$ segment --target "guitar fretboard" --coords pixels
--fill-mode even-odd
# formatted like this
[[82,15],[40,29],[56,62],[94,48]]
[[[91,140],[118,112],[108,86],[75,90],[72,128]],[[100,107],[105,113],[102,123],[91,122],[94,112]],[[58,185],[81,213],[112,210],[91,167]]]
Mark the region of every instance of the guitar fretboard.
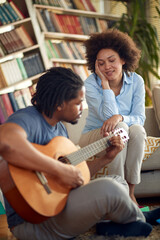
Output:
[[106,137],[101,139],[85,147],[84,147],[81,149],[66,156],[69,160],[72,165],[76,165],[82,162],[83,161],[84,161],[100,152],[101,152],[107,148],[110,144],[109,143],[109,138],[112,136],[108,136]]
[[128,141],[129,138],[127,133],[124,129],[120,128],[116,128],[113,132],[110,132],[109,136],[103,138],[91,144],[86,146],[87,147],[82,148],[77,151],[70,154],[66,156],[68,160],[69,160],[72,165],[76,165],[82,162],[87,160],[89,158],[103,151],[108,147],[110,146],[110,144],[109,139],[113,136],[115,136],[120,135],[122,140],[124,143]]

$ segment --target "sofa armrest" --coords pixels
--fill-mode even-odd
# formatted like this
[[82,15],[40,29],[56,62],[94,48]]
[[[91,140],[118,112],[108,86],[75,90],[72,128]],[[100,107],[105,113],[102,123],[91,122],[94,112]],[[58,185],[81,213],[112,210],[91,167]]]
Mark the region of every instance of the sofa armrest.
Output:
[[160,131],[156,120],[154,108],[152,107],[146,107],[145,110],[146,116],[146,120],[144,125],[145,131],[146,129],[147,136],[160,137]]

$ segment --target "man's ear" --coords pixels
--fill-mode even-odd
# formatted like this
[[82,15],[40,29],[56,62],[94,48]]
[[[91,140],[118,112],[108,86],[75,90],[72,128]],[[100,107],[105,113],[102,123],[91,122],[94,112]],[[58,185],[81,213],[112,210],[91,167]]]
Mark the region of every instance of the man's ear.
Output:
[[64,105],[63,102],[61,105],[57,106],[57,110],[60,111],[63,109]]
[[62,109],[61,105],[60,107],[59,105],[57,108],[58,111],[61,111]]

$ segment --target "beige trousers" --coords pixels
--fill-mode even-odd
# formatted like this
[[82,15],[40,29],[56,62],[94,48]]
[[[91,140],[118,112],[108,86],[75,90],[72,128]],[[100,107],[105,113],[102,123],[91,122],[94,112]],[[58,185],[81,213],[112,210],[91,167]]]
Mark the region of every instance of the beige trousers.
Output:
[[[129,136],[129,140],[128,143],[126,143],[124,148],[108,166],[108,174],[111,175],[113,174],[121,176],[124,179],[129,183],[132,184],[139,184],[141,179],[140,180],[140,175],[142,162],[144,155],[144,151],[146,136],[145,128],[140,125],[133,125],[129,127],[128,126],[128,125],[122,122],[120,122],[117,126],[116,128],[122,127],[126,130]],[[96,129],[82,135],[79,142],[80,147],[83,147],[88,145],[102,138],[102,136],[100,133],[100,129]],[[105,154],[105,152],[104,152],[100,154]]]

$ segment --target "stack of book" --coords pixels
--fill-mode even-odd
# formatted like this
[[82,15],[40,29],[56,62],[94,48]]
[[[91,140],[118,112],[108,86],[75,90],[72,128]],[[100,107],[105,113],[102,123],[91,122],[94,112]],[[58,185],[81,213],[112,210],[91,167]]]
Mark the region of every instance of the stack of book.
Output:
[[59,41],[49,40],[45,40],[46,51],[49,59],[56,58],[71,59],[75,59],[84,60],[85,58],[85,50],[82,42],[70,41]]
[[26,17],[23,14],[15,4],[13,1],[10,0],[0,4],[0,26],[4,25],[17,21],[24,19]]
[[0,57],[2,57],[8,54],[10,54],[14,52],[18,51],[22,49],[30,47],[34,45],[34,43],[32,39],[28,33],[23,25],[20,26],[10,31],[5,32],[1,34],[0,35]]
[[35,4],[48,5],[56,7],[59,7],[67,9],[77,9],[87,11],[92,11],[96,12],[96,10],[94,6],[91,1],[92,0],[34,0],[34,2]]
[[8,117],[16,111],[22,108],[33,105],[31,103],[31,99],[33,88],[33,87],[30,88],[26,88],[19,90],[14,91],[16,92],[12,92],[0,95],[0,124],[4,123],[8,118]]
[[75,64],[61,63],[57,62],[53,62],[53,66],[57,67],[61,66],[60,67],[70,68],[75,72],[81,77],[83,81],[86,80],[86,79],[91,73],[88,69],[86,65]]
[[41,59],[39,53],[34,53],[21,58],[17,58],[0,64],[0,77],[1,75],[0,84],[0,88],[3,88],[14,84],[20,81],[28,78],[40,73],[44,71],[44,67]]
[[91,17],[80,16],[54,13],[53,11],[46,9],[37,9],[36,11],[38,20],[42,31],[47,32],[60,32],[72,34],[76,34],[89,35],[90,33],[97,32],[101,32],[107,29],[109,20],[108,22],[106,19],[102,19]]

